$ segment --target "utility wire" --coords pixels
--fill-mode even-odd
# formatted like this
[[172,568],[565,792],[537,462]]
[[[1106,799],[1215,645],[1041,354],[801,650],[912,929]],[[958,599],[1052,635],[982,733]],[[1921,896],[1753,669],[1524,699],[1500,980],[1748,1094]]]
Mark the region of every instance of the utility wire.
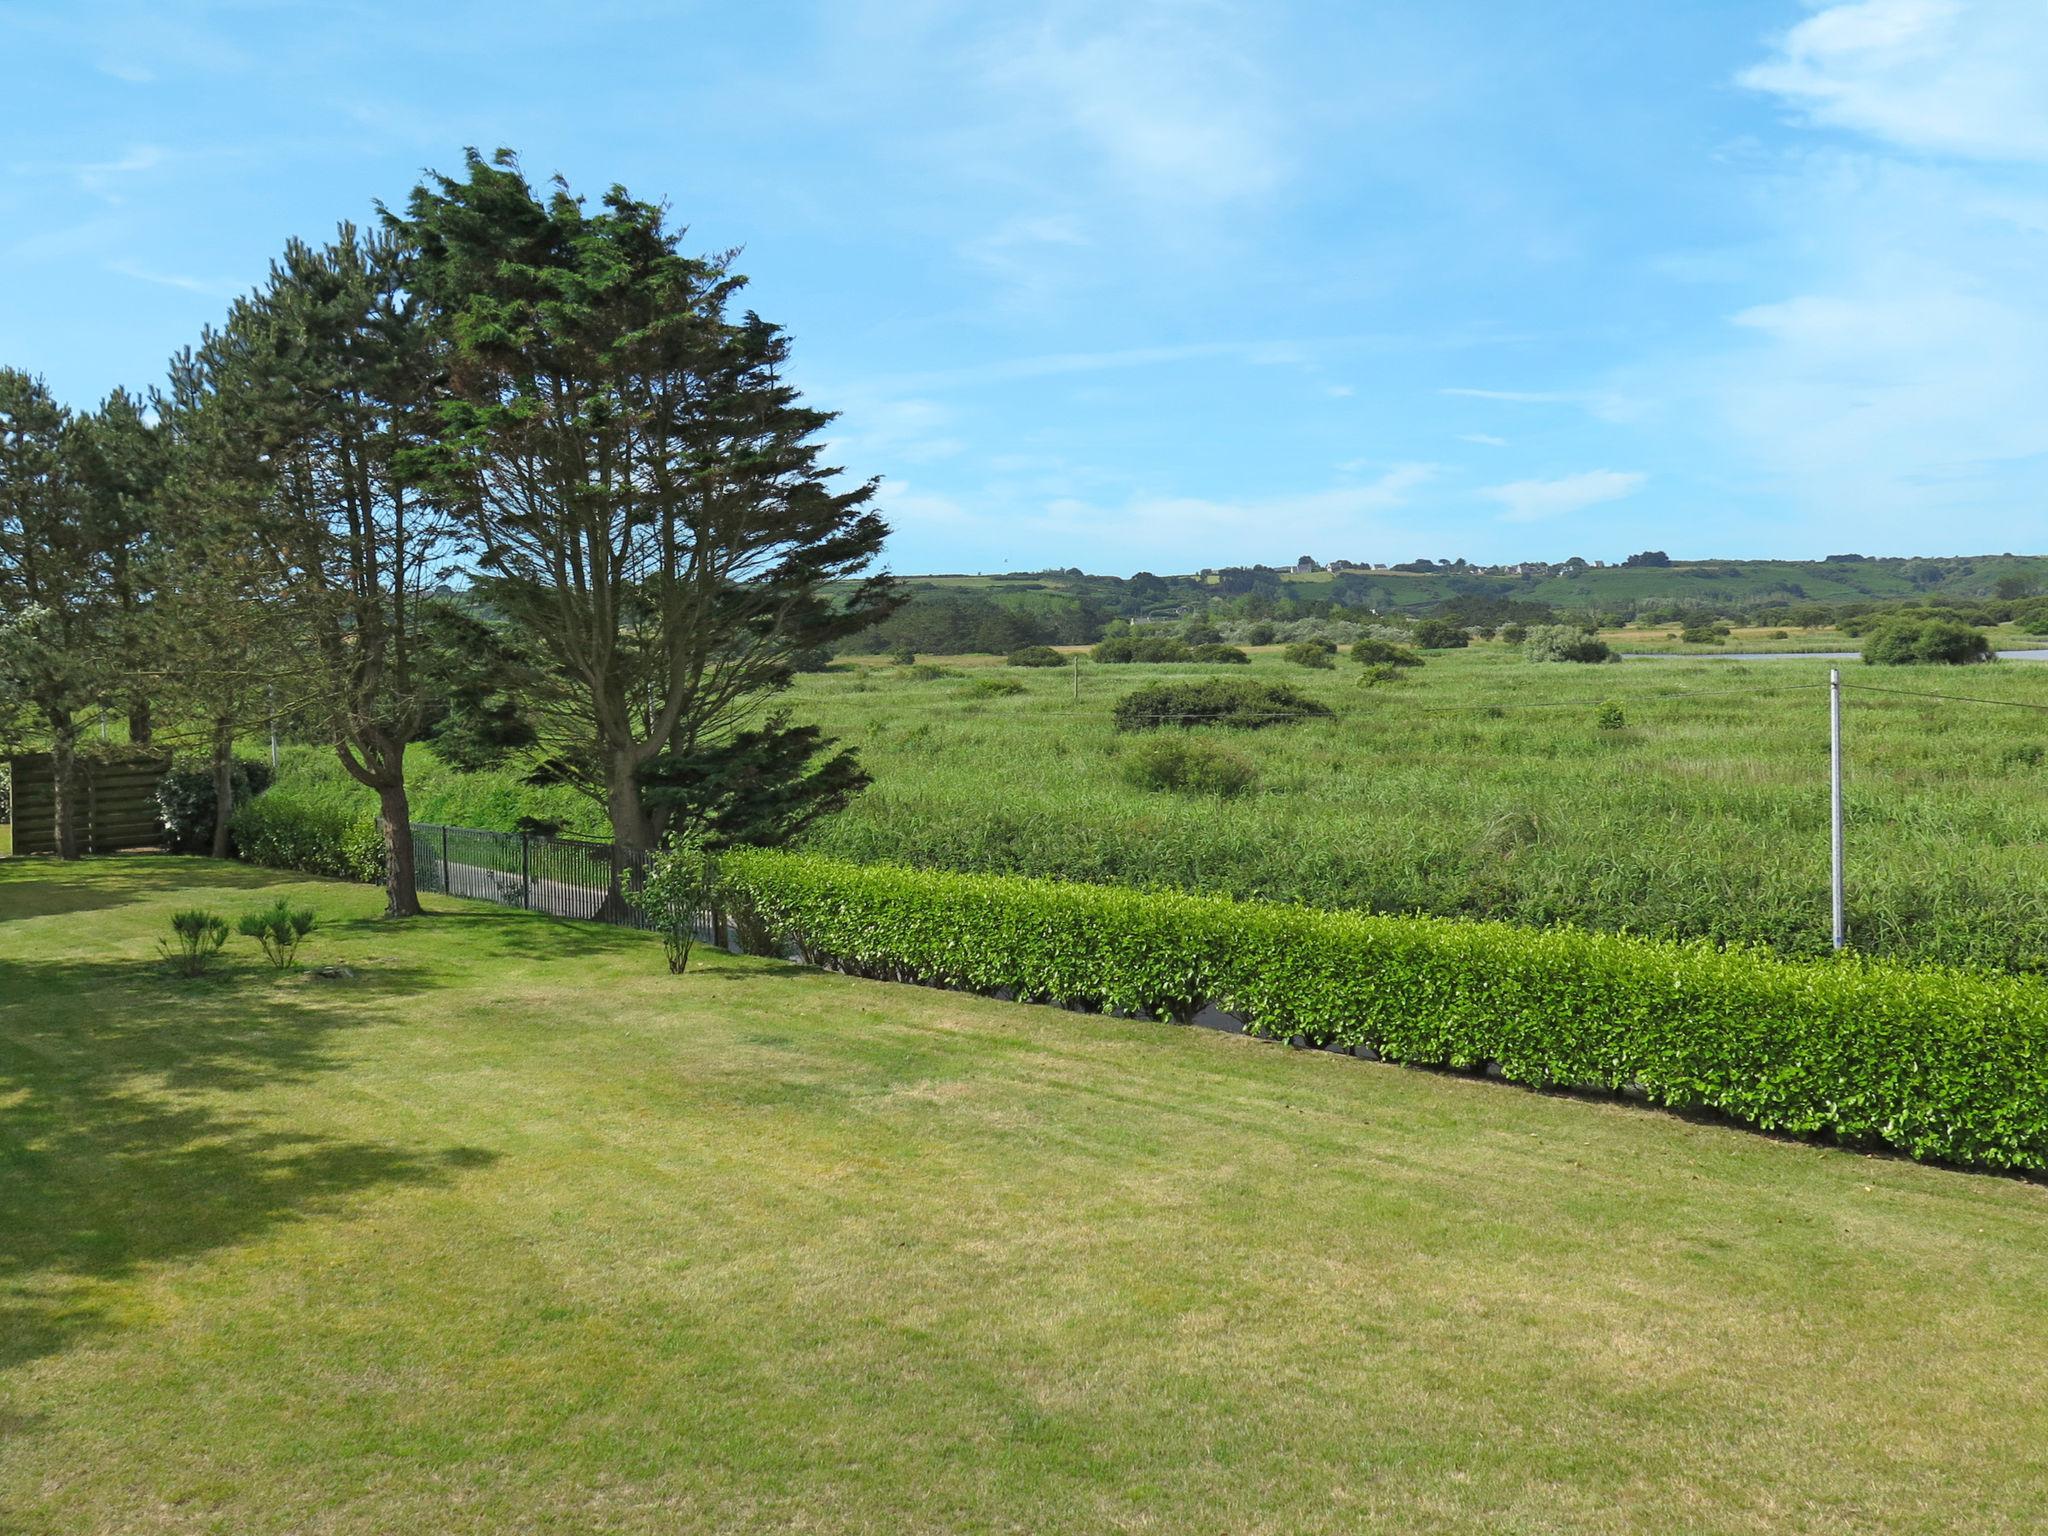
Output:
[[1873,685],[1845,683],[1841,685],[1844,689],[1900,696],[1960,702],[1967,702],[2048,712],[2048,704],[2021,701],[1990,699],[1978,696],[1965,696],[1885,688]]

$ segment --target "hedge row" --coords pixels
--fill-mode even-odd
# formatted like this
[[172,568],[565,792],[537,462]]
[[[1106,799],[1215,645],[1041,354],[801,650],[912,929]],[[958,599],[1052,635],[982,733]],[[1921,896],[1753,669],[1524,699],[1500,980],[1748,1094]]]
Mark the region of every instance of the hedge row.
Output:
[[1391,1061],[1471,1069],[1497,1062],[1505,1078],[1532,1085],[1613,1090],[1634,1086],[1662,1105],[1707,1107],[1762,1129],[1882,1144],[1917,1158],[2012,1170],[2048,1168],[2048,989],[2034,981],[1844,959],[1817,964],[1779,961],[1757,951],[1427,918],[1392,918],[997,876],[957,875],[746,849],[720,861],[726,904],[764,950],[794,942],[807,958],[858,974],[1183,1021],[1210,1004],[1245,1018],[1248,1032],[1372,1050]]
[[303,803],[275,790],[250,800],[237,810],[230,825],[240,858],[259,865],[380,885],[384,876],[384,846],[374,813]]

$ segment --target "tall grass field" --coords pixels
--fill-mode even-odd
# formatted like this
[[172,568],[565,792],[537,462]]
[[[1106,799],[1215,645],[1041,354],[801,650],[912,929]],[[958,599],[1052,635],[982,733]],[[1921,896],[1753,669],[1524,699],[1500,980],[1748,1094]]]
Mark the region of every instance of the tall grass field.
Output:
[[[1249,668],[1080,664],[1060,671],[1005,667],[997,658],[956,658],[917,667],[851,661],[800,679],[789,705],[857,749],[876,782],[850,809],[811,832],[807,847],[843,858],[1100,881],[1391,913],[1417,912],[1754,943],[1793,955],[1829,948],[1827,661],[1671,659],[1591,665],[1529,663],[1512,647],[1479,643],[1374,687],[1346,657],[1324,671],[1258,652]],[[1876,669],[1845,662],[1849,916],[1856,947],[1904,960],[2048,971],[2048,681],[2048,664]],[[1112,727],[1115,700],[1141,684],[1215,674],[1289,683],[1330,705],[1333,717],[1249,732],[1200,727],[1170,734],[1174,748]],[[414,803],[419,818],[508,829],[519,814],[541,814],[602,836],[599,808],[563,792],[525,790],[512,774],[456,775],[421,752]],[[295,754],[277,794],[362,798],[322,754]],[[1971,696],[1985,704],[1862,691],[1862,687]]]

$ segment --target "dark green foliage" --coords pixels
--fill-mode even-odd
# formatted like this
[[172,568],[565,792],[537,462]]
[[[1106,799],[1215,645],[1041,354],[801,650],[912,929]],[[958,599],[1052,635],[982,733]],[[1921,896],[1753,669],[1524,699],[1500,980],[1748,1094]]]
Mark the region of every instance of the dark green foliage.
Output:
[[1501,625],[1497,633],[1501,642],[1510,645],[1521,645],[1526,641],[1529,631],[1528,625],[1517,622]]
[[913,647],[903,644],[899,644],[890,649],[889,654],[891,660],[900,665],[910,665],[916,662],[916,652]]
[[2048,1169],[2048,993],[2032,981],[1854,960],[1788,964],[1753,951],[1581,932],[1363,915],[1004,877],[960,875],[748,851],[721,862],[722,899],[746,915],[746,930],[798,944],[808,959],[851,972],[1183,1021],[1209,1004],[1243,1016],[1254,1034],[1372,1050],[1387,1061],[1468,1069],[1494,1063],[1506,1079],[1538,1086],[1638,1091],[1658,1105],[1709,1108],[1761,1129],[1887,1147],[1915,1158],[2002,1169]]
[[983,676],[973,680],[969,687],[971,693],[982,696],[998,697],[1019,695],[1027,691],[1025,685],[1018,679],[1001,676]]
[[1010,652],[1005,663],[1010,666],[1030,668],[1052,668],[1066,665],[1068,658],[1050,645],[1033,645],[1019,648]]
[[304,803],[275,791],[258,797],[237,809],[232,824],[234,842],[240,857],[253,864],[375,884],[384,880],[385,843],[371,806],[352,811]]
[[272,905],[241,915],[235,929],[244,936],[256,938],[272,968],[280,971],[292,969],[296,963],[296,954],[302,941],[315,925],[315,914],[310,908],[294,907],[281,895]]
[[205,909],[186,909],[174,913],[170,920],[172,939],[159,941],[158,948],[175,974],[189,978],[204,975],[225,944],[229,930],[225,919]]
[[1277,635],[1276,627],[1271,623],[1261,621],[1251,625],[1244,633],[1244,643],[1254,646],[1266,646],[1274,643]]
[[1121,664],[1174,664],[1194,662],[1197,658],[1194,649],[1178,637],[1158,634],[1127,635],[1109,637],[1096,645],[1091,653],[1091,658],[1098,663]]
[[494,767],[537,746],[539,737],[518,696],[521,674],[537,660],[519,635],[506,626],[491,623],[451,602],[439,601],[430,606],[421,624],[424,646],[419,665],[433,696],[426,732],[437,756],[461,770],[472,772]]
[[1179,637],[1192,648],[1220,644],[1224,640],[1221,632],[1208,619],[1191,619],[1182,626]]
[[1196,663],[1232,665],[1249,665],[1250,656],[1242,649],[1226,644],[1217,643],[1193,646],[1189,658]]
[[1350,654],[1353,661],[1370,666],[1379,666],[1400,668],[1421,667],[1424,659],[1408,648],[1384,639],[1367,636],[1354,642]]
[[1530,630],[1522,648],[1524,657],[1533,662],[1600,663],[1614,660],[1612,648],[1595,633],[1569,626],[1540,626]]
[[1685,626],[1680,637],[1683,643],[1699,645],[1718,645],[1727,639],[1731,632],[1727,625],[1708,622],[1695,622]]
[[[210,847],[216,814],[216,788],[211,768],[180,767],[174,769],[157,784],[157,800],[168,851],[190,855],[205,854]],[[258,759],[236,759],[232,767],[233,802],[240,807],[269,788],[272,776],[268,761]]]
[[1333,647],[1326,642],[1315,640],[1305,640],[1288,645],[1283,654],[1286,661],[1294,665],[1315,669],[1330,669],[1333,665]]
[[697,835],[713,850],[737,845],[774,846],[789,841],[818,819],[839,810],[871,782],[852,749],[830,751],[831,744],[816,725],[793,725],[779,713],[760,727],[690,751],[661,754],[640,771],[644,801],[681,834]]
[[1238,729],[1250,729],[1333,715],[1331,708],[1285,684],[1266,683],[1244,678],[1213,678],[1182,683],[1158,683],[1136,690],[1117,702],[1112,716],[1116,728],[1124,731],[1209,724]]
[[1901,622],[1884,624],[1870,632],[1861,654],[1864,663],[1880,665],[1927,664],[1966,664],[1990,660],[1992,652],[1991,644],[1983,632],[1955,620],[1936,618],[1921,623]]
[[1125,781],[1141,789],[1234,797],[1253,787],[1258,777],[1258,767],[1247,757],[1215,743],[1177,733],[1145,740],[1120,760],[1119,770]]
[[1604,701],[1596,708],[1594,717],[1596,725],[1603,730],[1621,730],[1627,725],[1625,710],[1619,703],[1612,701]]
[[1464,627],[1440,619],[1430,618],[1419,621],[1414,628],[1415,643],[1421,648],[1428,650],[1458,649],[1468,647],[1471,639]]

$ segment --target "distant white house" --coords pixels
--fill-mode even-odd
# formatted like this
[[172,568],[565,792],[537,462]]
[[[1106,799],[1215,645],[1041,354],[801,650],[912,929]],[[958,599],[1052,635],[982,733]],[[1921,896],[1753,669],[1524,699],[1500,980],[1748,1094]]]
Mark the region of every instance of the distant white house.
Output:
[[1323,568],[1311,556],[1303,554],[1299,557],[1292,568],[1295,574],[1305,574],[1317,572]]

